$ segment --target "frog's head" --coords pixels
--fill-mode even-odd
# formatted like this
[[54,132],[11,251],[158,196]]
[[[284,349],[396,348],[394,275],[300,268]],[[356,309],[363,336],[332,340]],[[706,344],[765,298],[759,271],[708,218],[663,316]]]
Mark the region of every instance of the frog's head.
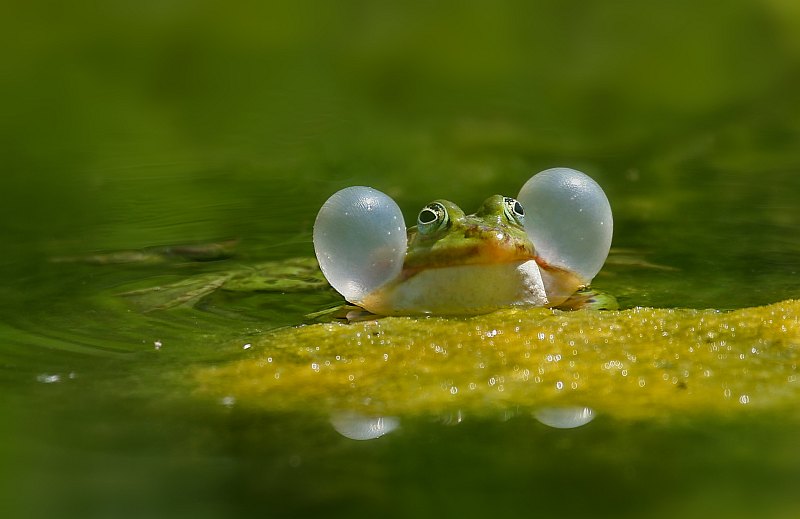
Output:
[[404,262],[404,272],[407,276],[424,269],[450,267],[460,265],[485,265],[534,259],[534,248],[524,228],[524,211],[521,204],[513,198],[494,195],[485,201],[475,214],[467,215],[455,204],[446,200],[437,200],[425,206],[419,213],[416,226],[408,230],[408,247]]
[[514,304],[557,305],[579,288],[588,284],[603,265],[611,244],[612,222],[610,206],[600,186],[583,173],[566,168],[554,168],[535,175],[523,187],[517,199],[495,195],[486,200],[475,214],[467,215],[454,203],[439,199],[425,206],[418,215],[417,224],[406,232],[401,211],[391,198],[377,190],[360,186],[343,189],[329,198],[319,212],[314,228],[314,247],[322,271],[332,286],[349,301],[376,313],[474,313]]

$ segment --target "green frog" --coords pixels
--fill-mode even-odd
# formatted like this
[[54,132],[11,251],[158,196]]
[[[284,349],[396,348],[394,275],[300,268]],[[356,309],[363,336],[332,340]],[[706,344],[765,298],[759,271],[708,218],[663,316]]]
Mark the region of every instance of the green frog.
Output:
[[446,200],[437,200],[425,206],[418,214],[416,225],[405,230],[400,210],[391,198],[377,190],[360,186],[343,189],[329,198],[319,212],[314,229],[314,245],[321,269],[329,283],[350,302],[375,314],[386,315],[434,314],[439,315],[478,314],[513,306],[544,307],[579,307],[593,300],[585,289],[604,263],[610,248],[613,222],[609,203],[600,186],[585,174],[569,168],[553,168],[535,175],[524,185],[517,198],[495,195],[488,198],[474,214],[467,215],[455,204]]
[[[191,277],[173,284],[125,292],[147,310],[165,309],[180,305],[192,305],[217,290],[245,292],[288,292],[317,291],[329,284],[353,305],[330,312],[325,310],[311,316],[329,318],[331,314],[359,318],[365,315],[475,315],[506,307],[611,308],[617,306],[613,297],[594,292],[587,286],[603,265],[609,252],[613,224],[609,203],[600,186],[585,174],[566,168],[556,168],[536,174],[523,186],[517,198],[493,194],[470,216],[452,202],[438,199],[421,208],[414,226],[406,229],[400,209],[391,198],[375,189],[357,186],[341,190],[328,199],[317,216],[313,236],[316,258],[299,258],[247,266]],[[205,261],[230,256],[234,242],[224,242],[225,248],[217,244],[150,249],[101,255],[102,263],[171,259]]]

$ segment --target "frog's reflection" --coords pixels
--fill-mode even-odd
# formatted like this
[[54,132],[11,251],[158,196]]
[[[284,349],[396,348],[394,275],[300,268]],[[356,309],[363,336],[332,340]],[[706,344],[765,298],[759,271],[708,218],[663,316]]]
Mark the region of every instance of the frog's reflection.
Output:
[[[332,414],[330,418],[331,425],[338,433],[347,438],[359,441],[377,439],[396,430],[400,424],[400,418],[392,416],[370,416],[351,411],[339,411]],[[580,427],[589,423],[594,419],[595,413],[593,409],[583,406],[571,406],[567,407],[552,407],[540,408],[532,413],[533,417],[542,424],[557,429],[570,429]],[[463,411],[459,410],[453,413],[442,415],[440,422],[444,425],[460,425],[464,419]],[[507,421],[518,413],[509,411],[503,414],[503,421]]]
[[574,406],[576,407],[552,407],[540,408],[532,414],[539,422],[550,427],[560,429],[567,429],[576,428],[585,425],[594,419],[595,415],[594,410],[588,407]]
[[389,416],[367,416],[351,411],[340,411],[331,415],[330,422],[333,427],[338,433],[347,438],[354,440],[372,440],[383,436],[393,431],[398,427],[400,422],[398,418]]

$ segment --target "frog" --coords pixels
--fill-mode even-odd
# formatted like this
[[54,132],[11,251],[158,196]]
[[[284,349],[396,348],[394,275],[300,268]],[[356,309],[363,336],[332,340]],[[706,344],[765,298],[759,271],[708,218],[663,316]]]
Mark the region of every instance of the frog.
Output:
[[[317,216],[313,230],[314,257],[302,257],[251,264],[245,263],[193,275],[173,283],[126,290],[119,293],[145,312],[197,305],[215,292],[298,294],[330,289],[344,296],[346,303],[335,302],[305,316],[307,323],[338,319],[349,321],[392,315],[477,315],[508,307],[548,307],[563,310],[617,308],[614,296],[594,290],[589,283],[608,257],[613,224],[610,205],[600,186],[586,174],[567,168],[554,168],[538,173],[525,183],[517,198],[492,194],[469,216],[455,202],[437,198],[419,211],[414,225],[406,228],[401,210],[389,196],[372,188],[357,185],[338,191],[324,203]],[[219,242],[158,247],[85,256],[85,263],[135,265],[174,262],[187,267],[200,263],[210,265],[235,258],[238,240],[230,239]]]
[[545,170],[533,176],[524,184],[516,198],[500,195],[488,197],[475,213],[468,215],[456,204],[442,198],[424,206],[417,215],[416,225],[404,228],[402,211],[389,196],[371,187],[353,186],[334,193],[323,205],[316,218],[313,234],[315,253],[325,278],[349,303],[377,315],[473,315],[516,306],[526,307],[579,308],[594,304],[607,305],[609,297],[597,298],[588,286],[608,257],[613,231],[613,219],[609,202],[601,187],[591,177],[575,169],[561,167]]

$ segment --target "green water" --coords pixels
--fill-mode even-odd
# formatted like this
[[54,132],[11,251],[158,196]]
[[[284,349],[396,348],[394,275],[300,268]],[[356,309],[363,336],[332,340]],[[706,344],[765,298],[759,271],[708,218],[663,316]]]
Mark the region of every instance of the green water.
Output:
[[[595,285],[617,295],[622,306],[736,309],[800,296],[800,11],[791,0],[697,2],[681,1],[660,4],[564,2],[448,2],[400,6],[382,2],[247,2],[223,8],[210,2],[112,2],[86,6],[18,3],[0,20],[4,56],[0,63],[0,239],[5,244],[0,262],[0,512],[5,517],[344,517],[369,515],[463,517],[509,514],[572,517],[796,517],[800,512],[800,418],[795,408],[629,422],[602,416],[573,431],[548,428],[526,412],[498,417],[402,416],[399,429],[375,441],[354,441],[338,434],[316,403],[282,412],[258,412],[198,396],[188,372],[227,363],[241,352],[242,344],[275,327],[290,325],[338,300],[332,292],[213,294],[195,307],[142,313],[118,293],[265,261],[312,255],[311,227],[318,208],[333,191],[348,185],[368,184],[393,196],[409,218],[425,203],[442,196],[470,209],[494,192],[513,195],[532,173],[558,164],[584,170],[604,187],[615,212],[614,252]],[[241,239],[235,257],[219,262],[103,265],[52,260],[108,251],[232,238]]]

